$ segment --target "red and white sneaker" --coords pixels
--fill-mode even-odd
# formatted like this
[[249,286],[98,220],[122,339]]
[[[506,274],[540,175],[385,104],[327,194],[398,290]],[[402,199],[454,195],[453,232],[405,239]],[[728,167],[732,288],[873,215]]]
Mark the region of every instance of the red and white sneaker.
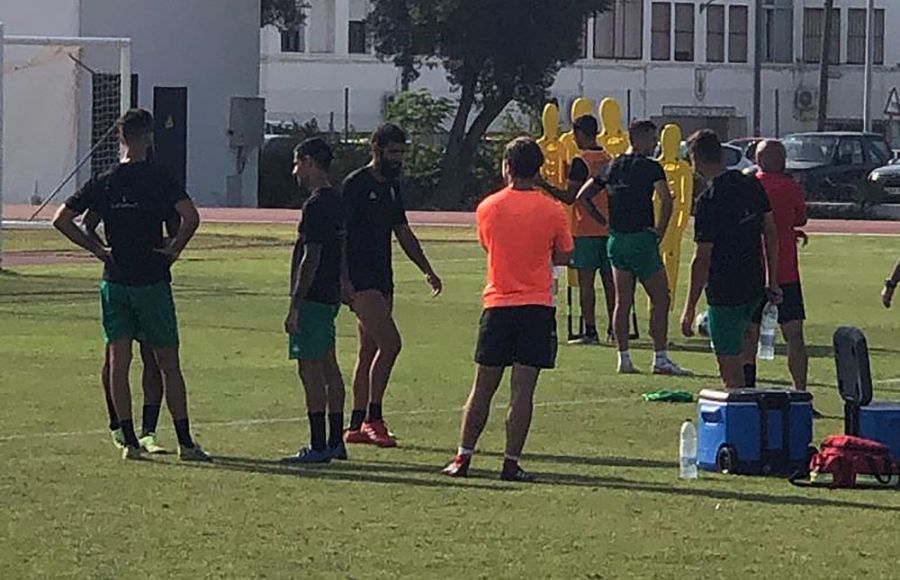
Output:
[[397,447],[397,441],[389,432],[387,426],[383,420],[369,422],[364,422],[361,428],[360,432],[368,437],[368,442],[382,448],[390,448]]
[[349,429],[344,432],[344,442],[347,444],[372,444],[372,441],[367,434],[363,432],[362,428],[354,430]]
[[457,455],[451,463],[441,470],[441,474],[451,477],[467,477],[469,468],[471,461],[471,455]]

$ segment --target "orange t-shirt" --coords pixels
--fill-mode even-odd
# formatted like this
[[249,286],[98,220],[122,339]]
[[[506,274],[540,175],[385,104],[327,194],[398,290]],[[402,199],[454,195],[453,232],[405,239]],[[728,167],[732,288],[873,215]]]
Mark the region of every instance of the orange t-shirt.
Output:
[[[573,213],[572,232],[575,237],[604,237],[609,235],[608,221],[609,217],[609,204],[607,191],[604,189],[589,201],[607,220],[606,224],[599,223],[580,202],[573,205]],[[612,158],[605,150],[582,150],[577,157],[587,165],[589,178],[598,175],[604,166],[610,162]]]
[[488,253],[488,281],[483,293],[484,308],[523,306],[553,306],[552,283],[552,258],[554,250],[570,253],[574,247],[566,214],[562,206],[539,191],[516,190],[508,187],[483,200],[476,212],[479,240]]

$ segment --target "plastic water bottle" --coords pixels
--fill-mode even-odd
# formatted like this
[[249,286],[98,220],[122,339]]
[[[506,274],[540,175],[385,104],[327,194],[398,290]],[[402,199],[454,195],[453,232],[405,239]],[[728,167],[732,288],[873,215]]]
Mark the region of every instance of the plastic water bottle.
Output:
[[695,426],[690,420],[686,420],[681,427],[679,447],[680,453],[680,478],[687,480],[697,479],[698,475],[697,462],[697,434]]
[[758,358],[762,360],[774,360],[775,354],[776,329],[778,325],[778,309],[776,305],[768,303],[763,310],[758,347]]

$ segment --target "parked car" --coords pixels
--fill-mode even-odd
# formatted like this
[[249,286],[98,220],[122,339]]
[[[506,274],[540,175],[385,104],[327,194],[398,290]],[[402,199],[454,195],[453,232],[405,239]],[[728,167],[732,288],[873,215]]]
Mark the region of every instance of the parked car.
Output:
[[884,189],[885,195],[885,201],[889,203],[900,203],[900,159],[895,157],[890,163],[884,166],[877,168],[870,173],[868,177],[870,181],[879,185]]
[[752,163],[756,164],[756,150],[759,144],[768,138],[758,137],[746,137],[744,138],[733,139],[727,142],[727,144],[735,146],[741,149],[745,157]]
[[[749,168],[753,167],[753,163],[745,156],[742,149],[736,146],[729,144],[723,144],[723,153],[725,157],[725,164],[729,170],[735,170],[744,171]],[[682,141],[680,151],[681,159],[689,160],[688,148],[686,141]],[[661,154],[658,146],[655,155],[657,157]]]
[[787,150],[787,169],[804,187],[808,200],[821,201],[853,201],[857,184],[866,179],[871,171],[888,163],[893,156],[891,148],[883,136],[872,133],[848,132],[822,132],[818,133],[801,133],[790,135],[782,140]]

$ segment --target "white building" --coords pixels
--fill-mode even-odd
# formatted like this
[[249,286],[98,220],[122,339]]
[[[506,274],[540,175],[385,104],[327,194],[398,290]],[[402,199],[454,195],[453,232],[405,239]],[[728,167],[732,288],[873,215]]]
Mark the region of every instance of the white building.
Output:
[[[561,72],[551,91],[564,106],[581,94],[597,100],[605,96],[617,97],[632,116],[679,122],[686,131],[709,126],[729,137],[746,136],[753,130],[753,65],[756,42],[762,42],[761,131],[766,136],[815,128],[823,16],[823,0],[763,0],[764,35],[758,40],[754,29],[756,0],[717,0],[705,7],[707,0],[665,1],[643,0],[614,0],[612,10],[588,21],[585,31],[584,58]],[[310,0],[307,22],[300,34],[280,34],[272,28],[263,30],[261,82],[271,119],[306,121],[314,116],[325,127],[333,113],[336,130],[344,127],[345,89],[349,89],[349,124],[359,130],[369,130],[379,121],[385,98],[399,89],[399,75],[393,65],[377,61],[367,40],[364,19],[371,4],[365,0]],[[836,65],[831,68],[828,116],[832,128],[861,128],[865,47],[866,0],[835,0],[832,52]],[[883,111],[892,87],[900,86],[900,38],[885,34],[885,30],[900,30],[900,1],[876,0],[876,59],[872,103],[876,129],[884,122]],[[415,86],[425,86],[437,94],[452,94],[441,69],[425,70]]]
[[[231,133],[233,98],[259,95],[259,0],[0,0],[0,17],[7,36],[120,37],[132,39],[132,77],[137,88],[136,103],[147,109],[175,111],[156,121],[174,132],[175,143],[160,143],[159,129],[157,148],[174,149],[176,157],[185,161],[186,188],[203,205],[256,205],[258,153],[251,147],[238,148]],[[45,196],[90,148],[91,106],[96,117],[97,100],[79,80],[86,68],[92,68],[87,84],[97,86],[97,74],[118,74],[118,57],[95,47],[76,54],[85,66],[75,65],[70,57],[48,50],[7,46],[5,67],[5,138],[4,191],[6,203],[27,202],[34,189]],[[74,152],[64,136],[72,130],[66,117],[52,118],[62,108],[74,108],[79,130]],[[83,182],[91,171],[82,171],[75,182]],[[37,168],[29,159],[43,159],[43,165]],[[16,77],[31,72],[26,80]]]

